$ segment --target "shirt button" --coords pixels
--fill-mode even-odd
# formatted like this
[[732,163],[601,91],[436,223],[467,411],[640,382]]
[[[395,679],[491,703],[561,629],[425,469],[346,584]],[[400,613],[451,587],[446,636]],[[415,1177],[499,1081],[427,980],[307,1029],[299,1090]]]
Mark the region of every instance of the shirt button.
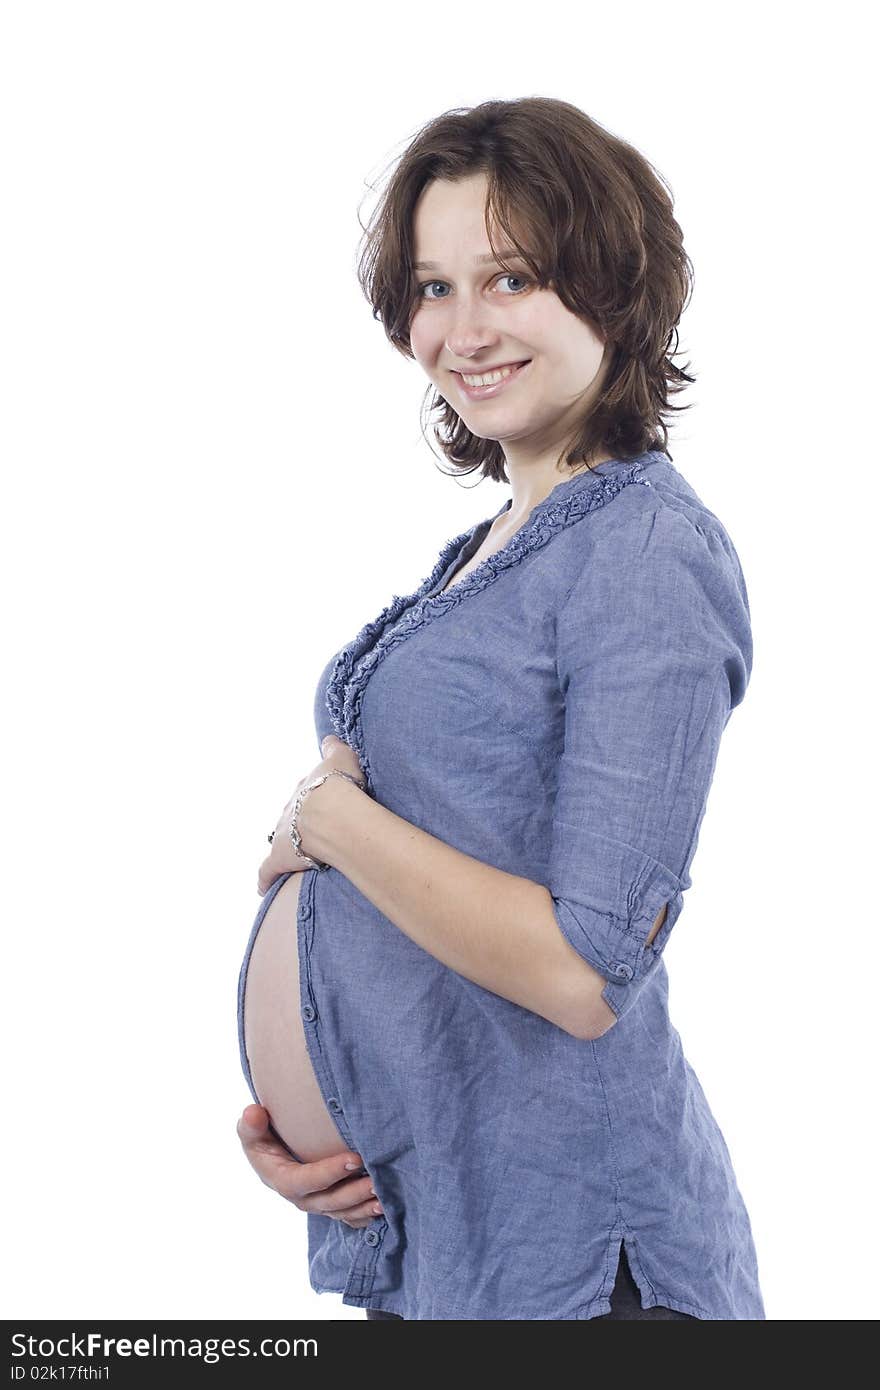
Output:
[[314,1020],[316,1016],[316,1010],[310,1005],[305,1005],[302,1010],[302,1016],[308,1023]]
[[615,975],[621,980],[626,981],[630,981],[633,977],[633,969],[625,963],[619,962],[613,966]]
[[377,1231],[373,1229],[367,1229],[365,1233],[365,1242],[372,1246],[376,1246],[379,1242],[381,1237]]
[[330,1097],[327,1102],[329,1109],[336,1113],[342,1113],[342,1106],[338,1099],[334,1097]]

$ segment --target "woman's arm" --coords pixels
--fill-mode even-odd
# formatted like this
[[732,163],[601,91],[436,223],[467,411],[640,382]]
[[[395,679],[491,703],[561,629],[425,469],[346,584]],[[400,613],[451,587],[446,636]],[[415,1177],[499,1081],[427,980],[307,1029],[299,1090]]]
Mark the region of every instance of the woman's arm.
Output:
[[335,866],[394,924],[431,955],[470,980],[550,1020],[575,1038],[596,1039],[630,1011],[655,971],[680,913],[724,729],[748,682],[752,653],[748,600],[739,560],[720,523],[706,529],[653,494],[598,540],[561,604],[556,624],[556,666],[565,704],[564,742],[555,783],[546,886],[473,859],[402,819],[342,778],[332,778],[305,799],[299,820],[306,852]]
[[[468,979],[536,1013],[580,1039],[599,1037],[616,1019],[600,996],[606,981],[564,938],[555,919],[550,892],[542,885],[488,865],[457,850],[391,812],[346,779],[334,776],[304,799],[298,822],[304,848],[309,855],[333,866],[349,879],[390,921],[432,956]],[[651,940],[663,921],[665,905],[649,936]]]

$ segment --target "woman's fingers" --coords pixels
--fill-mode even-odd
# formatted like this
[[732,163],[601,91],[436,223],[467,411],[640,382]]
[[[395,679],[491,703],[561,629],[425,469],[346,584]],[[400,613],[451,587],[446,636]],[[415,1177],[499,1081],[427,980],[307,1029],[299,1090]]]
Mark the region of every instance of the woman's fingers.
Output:
[[334,1214],[335,1218],[353,1227],[366,1227],[381,1212],[374,1209],[377,1205],[375,1198],[371,1198],[369,1202],[360,1204],[350,1209]]
[[269,1113],[262,1105],[247,1106],[237,1124],[237,1130],[245,1155],[262,1182],[303,1211],[318,1213],[345,1220],[351,1225],[354,1218],[360,1224],[366,1224],[369,1218],[380,1213],[372,1210],[373,1205],[378,1205],[369,1175],[355,1177],[345,1165],[354,1162],[361,1166],[360,1157],[347,1150],[310,1163],[297,1163],[269,1129]]
[[[303,1211],[332,1216],[350,1212],[353,1207],[357,1207],[358,1213],[362,1214],[370,1209],[373,1204],[378,1205],[378,1200],[372,1190],[372,1180],[368,1175],[357,1179],[346,1172],[344,1181],[322,1187],[316,1187],[296,1200],[295,1204]],[[303,1165],[303,1169],[318,1169],[327,1159],[315,1164]]]

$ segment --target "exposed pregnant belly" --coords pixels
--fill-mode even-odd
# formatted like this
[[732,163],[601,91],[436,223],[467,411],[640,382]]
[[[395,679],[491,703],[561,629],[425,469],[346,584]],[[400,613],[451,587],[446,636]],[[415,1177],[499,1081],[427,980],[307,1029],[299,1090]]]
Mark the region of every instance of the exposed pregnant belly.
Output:
[[246,976],[243,1006],[245,1047],[256,1094],[270,1114],[274,1130],[304,1163],[339,1153],[348,1147],[325,1105],[307,1051],[300,1010],[300,988],[297,931],[297,906],[304,873],[292,873],[277,891],[264,916],[252,948]]

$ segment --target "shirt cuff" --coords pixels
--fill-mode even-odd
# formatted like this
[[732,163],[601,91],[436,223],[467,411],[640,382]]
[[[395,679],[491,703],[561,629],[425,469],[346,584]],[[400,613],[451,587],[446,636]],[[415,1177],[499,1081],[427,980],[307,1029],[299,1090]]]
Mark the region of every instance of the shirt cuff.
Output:
[[[684,883],[660,862],[635,853],[630,847],[606,841],[602,845],[603,877],[610,887],[607,894],[592,893],[590,902],[574,888],[560,894],[550,890],[555,918],[564,937],[580,956],[608,982],[601,996],[619,1017],[633,1004],[644,983],[654,971],[683,904]],[[646,939],[665,904],[668,913],[652,942],[646,945]]]

